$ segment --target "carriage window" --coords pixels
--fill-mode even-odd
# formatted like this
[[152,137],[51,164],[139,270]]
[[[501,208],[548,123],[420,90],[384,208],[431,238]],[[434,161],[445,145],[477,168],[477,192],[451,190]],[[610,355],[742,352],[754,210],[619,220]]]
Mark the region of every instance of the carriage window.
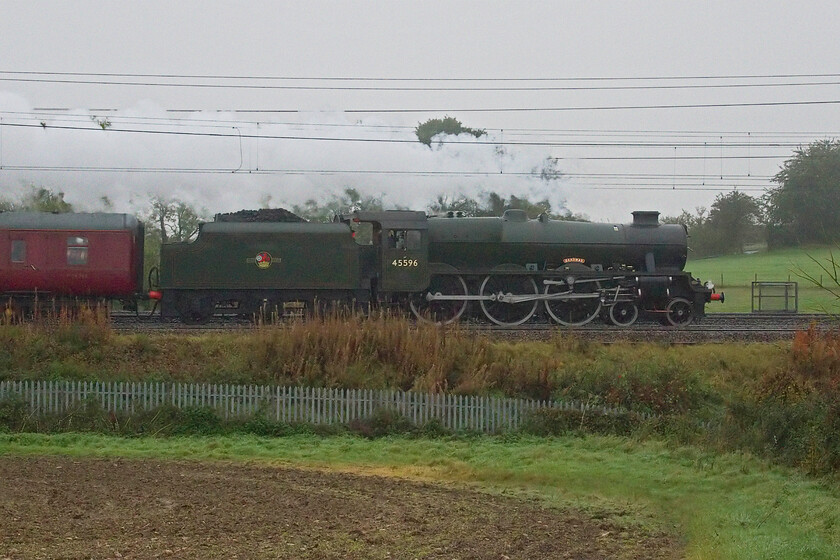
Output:
[[21,240],[11,240],[11,262],[16,263],[21,263],[25,262],[26,256],[26,245],[25,241]]
[[415,250],[420,248],[421,244],[421,233],[417,230],[389,230],[388,239],[388,247],[393,248],[407,250]]
[[88,261],[88,239],[84,237],[67,237],[67,265],[86,265]]

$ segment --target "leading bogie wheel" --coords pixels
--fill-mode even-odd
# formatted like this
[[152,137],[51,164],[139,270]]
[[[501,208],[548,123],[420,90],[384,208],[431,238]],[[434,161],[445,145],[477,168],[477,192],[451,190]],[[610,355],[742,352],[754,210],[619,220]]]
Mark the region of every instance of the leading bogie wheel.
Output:
[[449,296],[468,296],[468,289],[466,283],[460,275],[438,275],[432,277],[428,289],[422,292],[412,295],[409,301],[411,311],[420,321],[438,324],[449,324],[458,321],[465,311],[468,303],[466,300],[427,300],[427,294]]
[[688,325],[694,320],[694,312],[692,303],[688,299],[682,298],[674,298],[669,303],[666,310],[666,318],[669,324],[676,327],[683,327]]

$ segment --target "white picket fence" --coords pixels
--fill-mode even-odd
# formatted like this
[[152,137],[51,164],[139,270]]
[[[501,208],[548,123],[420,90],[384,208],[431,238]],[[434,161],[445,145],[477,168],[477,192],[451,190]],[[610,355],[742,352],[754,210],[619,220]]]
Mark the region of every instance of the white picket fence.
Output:
[[624,410],[575,402],[554,401],[379,390],[334,389],[305,387],[141,382],[17,381],[1,381],[0,386],[0,399],[16,396],[28,403],[31,415],[59,414],[73,411],[92,399],[106,411],[129,413],[170,405],[180,408],[193,407],[211,407],[224,419],[245,418],[260,413],[277,422],[320,424],[346,424],[359,419],[369,418],[376,410],[384,408],[396,411],[418,427],[436,418],[445,428],[455,431],[471,430],[488,433],[495,433],[518,429],[530,411],[546,408],[555,408],[597,414],[618,414]]

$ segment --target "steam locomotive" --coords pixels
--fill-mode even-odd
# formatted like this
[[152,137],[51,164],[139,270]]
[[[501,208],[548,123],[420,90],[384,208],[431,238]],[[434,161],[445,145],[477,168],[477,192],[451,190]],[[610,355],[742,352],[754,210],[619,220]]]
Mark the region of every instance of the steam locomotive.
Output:
[[[423,322],[451,323],[466,317],[478,317],[502,326],[520,325],[539,316],[566,326],[583,325],[598,317],[619,326],[630,326],[642,315],[652,316],[671,326],[683,326],[704,315],[706,302],[724,299],[710,284],[703,284],[684,271],[687,253],[687,230],[681,225],[659,223],[658,212],[634,211],[631,224],[601,224],[553,220],[545,215],[530,220],[523,210],[507,210],[502,217],[474,218],[451,212],[439,217],[412,211],[355,212],[336,216],[332,223],[309,223],[294,217],[284,221],[216,221],[203,224],[194,242],[164,244],[159,269],[149,274],[156,284],[148,296],[159,301],[162,316],[202,323],[218,313],[282,315],[327,303],[354,306],[391,306],[407,309]],[[31,213],[0,213],[0,293],[7,298],[19,298],[37,291],[43,295],[129,299],[142,297],[142,223],[124,214],[59,215]]]

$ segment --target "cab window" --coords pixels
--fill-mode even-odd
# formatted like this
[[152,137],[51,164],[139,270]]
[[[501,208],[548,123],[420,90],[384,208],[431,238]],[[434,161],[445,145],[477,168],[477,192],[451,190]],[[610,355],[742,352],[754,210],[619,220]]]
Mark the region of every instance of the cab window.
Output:
[[88,239],[85,237],[74,237],[67,237],[67,264],[70,265],[77,266],[86,265],[88,261]]
[[388,246],[391,248],[405,250],[413,250],[420,249],[421,245],[421,232],[417,230],[389,230],[388,235]]

